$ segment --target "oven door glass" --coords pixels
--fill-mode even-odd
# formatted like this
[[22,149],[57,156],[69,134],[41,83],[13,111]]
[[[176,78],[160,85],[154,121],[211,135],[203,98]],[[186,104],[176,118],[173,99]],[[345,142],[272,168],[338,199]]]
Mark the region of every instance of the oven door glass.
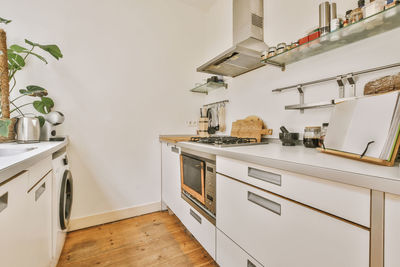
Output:
[[199,201],[204,202],[204,161],[189,157],[185,155],[181,155],[181,172],[182,188],[193,196],[197,198]]

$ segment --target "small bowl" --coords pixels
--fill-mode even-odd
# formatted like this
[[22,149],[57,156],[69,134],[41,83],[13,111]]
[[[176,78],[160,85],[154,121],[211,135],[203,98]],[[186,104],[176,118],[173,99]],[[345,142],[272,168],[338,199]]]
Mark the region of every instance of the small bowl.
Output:
[[279,133],[279,137],[282,142],[282,145],[285,146],[295,146],[299,138],[299,133]]

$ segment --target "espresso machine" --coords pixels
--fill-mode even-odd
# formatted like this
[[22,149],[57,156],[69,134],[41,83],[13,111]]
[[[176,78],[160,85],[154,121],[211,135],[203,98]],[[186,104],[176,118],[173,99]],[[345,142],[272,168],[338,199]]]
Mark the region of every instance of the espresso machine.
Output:
[[58,137],[57,135],[56,126],[61,124],[64,122],[65,118],[64,114],[58,111],[52,111],[44,116],[45,120],[45,122],[42,128],[41,129],[40,140],[43,141],[60,141],[64,140],[64,137]]

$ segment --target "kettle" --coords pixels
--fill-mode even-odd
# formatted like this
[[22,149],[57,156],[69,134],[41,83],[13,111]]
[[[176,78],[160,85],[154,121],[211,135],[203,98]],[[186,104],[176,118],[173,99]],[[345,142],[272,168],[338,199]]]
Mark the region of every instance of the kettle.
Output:
[[40,123],[38,118],[34,117],[29,117],[25,116],[18,118],[16,125],[16,130],[17,140],[16,138],[17,143],[25,144],[26,143],[35,143],[39,142],[40,138]]
[[41,127],[40,140],[43,141],[49,141],[57,139],[56,135],[57,133],[55,125],[56,126],[61,124],[64,122],[65,118],[64,114],[58,111],[53,111],[51,112],[45,116],[45,122],[42,128]]

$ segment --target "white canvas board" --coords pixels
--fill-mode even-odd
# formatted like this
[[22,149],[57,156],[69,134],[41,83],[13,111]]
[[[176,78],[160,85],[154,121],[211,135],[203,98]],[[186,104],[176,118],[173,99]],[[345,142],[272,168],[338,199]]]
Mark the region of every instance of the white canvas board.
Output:
[[353,112],[357,101],[353,100],[348,101],[342,102],[336,105],[331,115],[328,128],[327,133],[324,140],[324,144],[326,148],[337,150],[341,150],[345,141],[347,134],[347,130],[351,122]]
[[369,157],[379,158],[388,137],[397,101],[398,92],[362,98],[358,99],[356,106],[353,112],[352,120],[347,131],[347,136],[343,145],[343,151],[358,154],[363,153],[369,141],[374,141],[374,143],[370,145],[368,150],[365,156],[371,156]]

